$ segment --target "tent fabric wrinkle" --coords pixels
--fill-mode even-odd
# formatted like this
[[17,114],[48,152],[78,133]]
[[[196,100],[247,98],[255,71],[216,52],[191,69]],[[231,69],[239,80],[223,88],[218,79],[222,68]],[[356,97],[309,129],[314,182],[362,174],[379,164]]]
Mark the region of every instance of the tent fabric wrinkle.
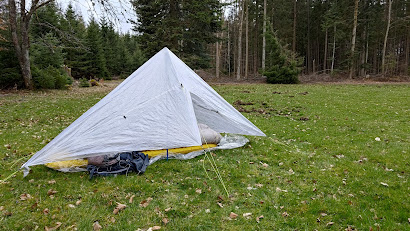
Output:
[[201,138],[197,123],[203,123],[218,132],[248,135],[264,136],[266,135],[227,102],[200,77],[174,54],[168,48],[164,48],[151,58],[108,94],[65,129],[49,143],[29,159],[22,167],[26,169],[31,166],[60,161],[77,159],[123,152],[168,149],[201,145]]

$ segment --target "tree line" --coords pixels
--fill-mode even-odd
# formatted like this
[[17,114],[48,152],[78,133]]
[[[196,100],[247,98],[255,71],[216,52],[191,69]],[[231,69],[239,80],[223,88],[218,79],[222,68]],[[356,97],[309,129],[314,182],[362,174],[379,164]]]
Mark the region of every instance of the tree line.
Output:
[[250,75],[257,75],[261,69],[265,69],[267,49],[266,36],[267,32],[271,31],[285,49],[292,52],[303,59],[303,74],[343,74],[351,78],[368,76],[383,75],[393,76],[398,75],[409,75],[410,35],[410,2],[406,0],[355,0],[349,1],[335,0],[238,0],[232,4],[229,16],[225,18],[224,25],[225,30],[220,33],[221,43],[214,47],[216,69],[229,74],[233,73],[240,77],[246,77]]
[[[140,49],[135,35],[123,34],[118,32],[112,22],[103,17],[98,21],[92,17],[88,23],[74,9],[70,3],[64,12],[55,2],[49,2],[43,6],[38,8],[29,20],[27,41],[28,45],[24,44],[22,29],[23,20],[17,16],[16,26],[18,26],[16,36],[20,46],[16,50],[10,20],[10,8],[3,4],[0,9],[0,88],[20,87],[34,88],[64,88],[74,80],[72,78],[79,79],[83,78],[88,79],[110,79],[114,76],[125,78],[143,63],[145,59]],[[25,62],[18,56],[25,56],[16,51],[24,52],[24,46],[27,46],[31,83],[27,83],[22,66]]]
[[[133,34],[122,35],[116,31],[112,23],[105,18],[86,22],[69,6],[63,13],[54,1],[34,0],[30,9],[16,8],[16,1],[9,0],[7,4],[3,1],[0,6],[0,84],[3,88],[15,85],[31,87],[26,81],[27,72],[31,72],[34,85],[39,86],[53,78],[54,82],[47,87],[58,87],[64,82],[62,77],[57,81],[62,64],[71,69],[74,78],[107,78],[120,75],[126,76],[138,67],[146,59],[166,46],[180,57],[193,69],[212,69],[217,79],[221,74],[237,79],[249,78],[255,76],[265,75],[271,83],[296,83],[298,74],[319,74],[344,75],[350,78],[360,77],[409,75],[410,35],[409,0],[252,0],[235,0],[231,1],[209,0],[165,0],[161,1],[137,0],[130,0],[137,17],[128,19],[133,23]],[[110,4],[109,0],[93,2],[97,3]]]

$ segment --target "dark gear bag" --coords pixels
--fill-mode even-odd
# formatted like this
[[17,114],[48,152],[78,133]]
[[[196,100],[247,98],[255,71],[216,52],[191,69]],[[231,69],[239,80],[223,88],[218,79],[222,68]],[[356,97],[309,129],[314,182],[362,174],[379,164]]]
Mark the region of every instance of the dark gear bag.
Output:
[[141,152],[134,151],[130,152],[119,153],[114,156],[109,158],[111,160],[119,160],[117,161],[113,161],[114,163],[110,165],[106,166],[102,166],[88,165],[87,169],[90,174],[90,179],[92,179],[94,175],[105,176],[120,174],[127,174],[130,172],[135,172],[138,174],[143,174],[146,170],[146,169],[149,164],[149,156]]

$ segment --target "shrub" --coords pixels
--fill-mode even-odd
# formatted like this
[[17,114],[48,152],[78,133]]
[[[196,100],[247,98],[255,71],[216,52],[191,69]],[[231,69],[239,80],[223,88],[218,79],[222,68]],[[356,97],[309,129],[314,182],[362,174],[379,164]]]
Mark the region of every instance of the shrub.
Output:
[[298,77],[299,71],[299,70],[291,66],[282,66],[282,67],[275,65],[269,69],[269,71],[264,72],[264,75],[267,76],[267,82],[273,84],[294,84],[299,83]]
[[18,88],[25,86],[20,72],[17,68],[3,68],[5,69],[0,69],[0,88],[11,88],[15,86],[16,84]]
[[90,85],[89,81],[85,78],[81,78],[80,81],[79,86],[82,87],[90,87]]
[[67,85],[71,85],[72,83],[72,78],[67,75],[63,70],[50,66],[44,69],[39,69],[38,67],[34,66],[32,69],[32,75],[35,87],[38,89],[66,89]]
[[99,84],[97,80],[93,79],[90,80],[90,85],[93,86],[99,86]]
[[38,89],[54,89],[55,87],[55,79],[53,75],[49,73],[48,68],[46,69],[40,69],[35,66],[32,69],[32,79],[33,77],[34,86]]

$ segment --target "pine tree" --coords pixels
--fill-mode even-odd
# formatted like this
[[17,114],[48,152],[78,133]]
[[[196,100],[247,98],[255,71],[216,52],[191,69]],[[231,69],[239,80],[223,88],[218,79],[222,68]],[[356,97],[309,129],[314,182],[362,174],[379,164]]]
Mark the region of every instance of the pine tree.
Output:
[[64,63],[71,69],[71,73],[74,78],[80,78],[87,77],[87,61],[86,57],[87,49],[85,44],[85,40],[86,28],[84,23],[82,19],[74,10],[70,3],[67,8],[63,18],[61,20],[61,28],[65,35],[61,38],[64,45],[63,53],[65,54],[65,58]]
[[266,70],[264,74],[267,78],[267,83],[280,84],[293,84],[299,82],[298,77],[300,70],[301,60],[295,57],[294,53],[288,50],[286,47],[282,46],[280,42],[274,33],[270,29],[266,34],[267,45],[266,49],[267,53],[266,64]]
[[178,55],[189,65],[195,68],[209,66],[210,58],[207,49],[207,45],[217,41],[216,33],[221,30],[221,3],[217,0],[195,0],[187,2],[180,0],[157,1],[145,0],[134,0],[132,2],[138,16],[138,22],[134,22],[134,30],[140,34],[139,38],[139,42],[144,53],[149,57],[153,55],[164,47],[167,47]]
[[106,61],[104,56],[104,52],[102,47],[101,34],[99,26],[97,22],[92,18],[88,27],[85,40],[86,41],[86,45],[88,49],[86,57],[87,61],[86,71],[87,77],[92,78],[101,78],[110,79],[108,71],[106,67]]

